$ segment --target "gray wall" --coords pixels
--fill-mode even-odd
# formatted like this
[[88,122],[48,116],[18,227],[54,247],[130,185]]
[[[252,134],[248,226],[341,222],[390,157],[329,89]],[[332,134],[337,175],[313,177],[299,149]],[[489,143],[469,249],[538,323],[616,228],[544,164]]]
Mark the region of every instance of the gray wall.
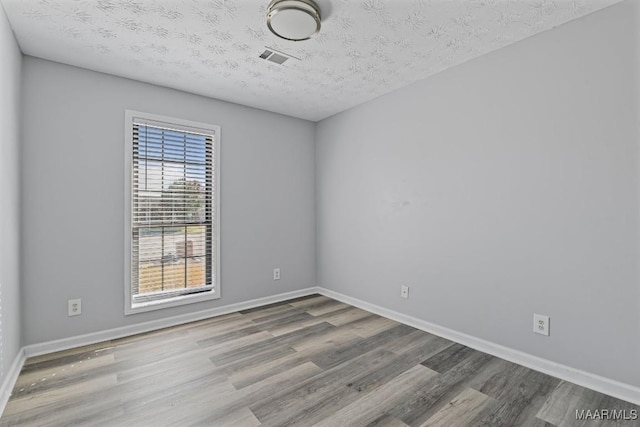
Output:
[[19,165],[20,93],[20,77],[22,61],[22,55],[17,45],[3,9],[0,4],[0,331],[0,384],[2,384],[9,368],[21,347],[20,336],[20,245],[19,241],[20,221]]
[[[465,333],[570,366],[640,386],[640,300],[638,276],[639,199],[638,174],[638,17],[634,2],[625,2],[474,60],[318,123],[316,137],[318,272],[318,285]],[[551,337],[532,334],[533,312],[551,316]],[[402,300],[399,295],[401,284],[411,285],[409,300]]]
[[[314,124],[306,121],[29,57],[24,58],[24,129],[22,173],[23,187],[23,308],[29,319],[24,325],[24,343],[28,344],[77,335],[272,295],[315,285]],[[221,126],[221,299],[147,313],[123,316],[123,253],[124,109],[129,109],[214,124]],[[71,298],[82,298],[83,315],[67,318],[67,300]],[[276,265],[282,269],[282,280],[272,281],[272,270]]]

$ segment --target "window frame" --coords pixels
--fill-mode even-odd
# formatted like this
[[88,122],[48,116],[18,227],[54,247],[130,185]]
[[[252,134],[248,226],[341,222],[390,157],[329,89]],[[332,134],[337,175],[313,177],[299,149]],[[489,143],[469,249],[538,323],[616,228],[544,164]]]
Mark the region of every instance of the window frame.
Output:
[[[124,308],[124,315],[140,313],[216,299],[221,298],[220,269],[220,126],[131,110],[125,110],[125,133],[124,156],[125,161],[124,184]],[[132,273],[133,243],[132,234],[133,188],[133,126],[136,119],[141,120],[150,125],[155,125],[163,127],[172,127],[179,130],[208,134],[213,136],[213,148],[214,152],[212,168],[214,185],[210,202],[213,206],[212,219],[213,223],[212,228],[213,241],[212,243],[215,253],[212,257],[212,275],[214,282],[213,290],[195,294],[175,296],[170,298],[134,304],[131,293],[132,289],[131,277]]]

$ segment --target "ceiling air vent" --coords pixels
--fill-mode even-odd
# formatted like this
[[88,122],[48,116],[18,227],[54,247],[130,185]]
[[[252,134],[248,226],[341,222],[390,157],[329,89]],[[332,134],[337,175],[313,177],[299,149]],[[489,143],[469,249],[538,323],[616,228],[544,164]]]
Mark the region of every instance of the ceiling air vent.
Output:
[[271,48],[266,48],[264,52],[258,56],[261,58],[273,62],[279,65],[283,64],[290,59],[295,59],[300,60],[297,58]]

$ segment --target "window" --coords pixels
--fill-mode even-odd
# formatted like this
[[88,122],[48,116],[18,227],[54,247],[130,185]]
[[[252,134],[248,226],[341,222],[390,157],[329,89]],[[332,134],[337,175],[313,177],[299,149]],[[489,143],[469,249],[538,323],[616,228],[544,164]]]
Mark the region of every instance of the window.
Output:
[[219,127],[130,111],[126,111],[126,125],[125,242],[125,314],[129,314],[206,300],[219,297],[219,172]]

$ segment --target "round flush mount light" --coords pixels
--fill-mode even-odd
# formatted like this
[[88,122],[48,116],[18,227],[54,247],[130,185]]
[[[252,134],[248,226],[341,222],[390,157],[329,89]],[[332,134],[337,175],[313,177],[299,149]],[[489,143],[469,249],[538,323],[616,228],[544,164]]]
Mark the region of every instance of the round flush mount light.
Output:
[[321,21],[320,12],[316,4],[310,0],[272,0],[267,9],[267,25],[272,33],[281,38],[292,41],[300,41],[308,39],[320,31],[321,26]]

